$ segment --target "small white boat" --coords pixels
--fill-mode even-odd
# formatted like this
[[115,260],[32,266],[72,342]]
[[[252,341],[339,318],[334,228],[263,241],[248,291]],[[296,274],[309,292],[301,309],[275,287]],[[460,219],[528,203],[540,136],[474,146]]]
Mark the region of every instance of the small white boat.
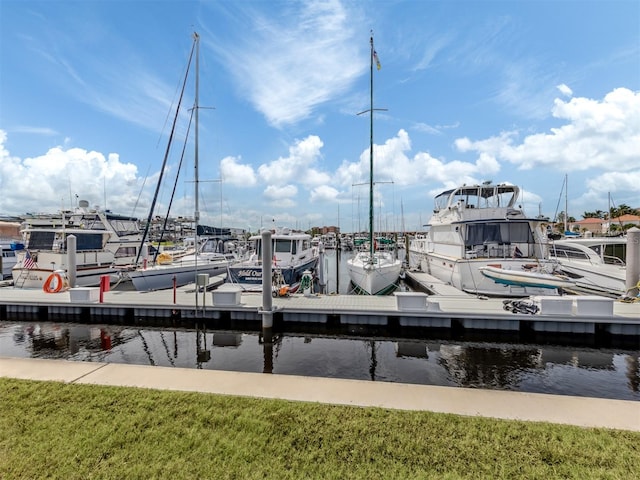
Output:
[[566,276],[532,270],[516,270],[506,269],[495,266],[484,266],[479,268],[482,274],[497,283],[508,285],[513,285],[529,287],[535,287],[547,289],[559,289],[575,287],[575,282]]
[[[285,228],[272,230],[273,271],[281,275],[285,284],[292,286],[301,281],[305,271],[315,271],[319,258],[319,248],[312,245],[312,236],[302,232],[295,232]],[[227,282],[241,285],[247,291],[262,291],[262,234],[249,237],[253,247],[247,252],[246,256],[233,264],[229,265]]]

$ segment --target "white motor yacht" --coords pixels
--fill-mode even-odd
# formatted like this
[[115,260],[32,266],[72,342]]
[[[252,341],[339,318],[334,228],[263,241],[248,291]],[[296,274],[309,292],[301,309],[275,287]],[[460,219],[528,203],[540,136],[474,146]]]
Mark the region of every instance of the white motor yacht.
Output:
[[516,185],[485,183],[478,185],[466,185],[443,192],[435,197],[435,207],[428,226],[428,232],[411,241],[409,254],[413,266],[461,290],[472,294],[505,297],[522,297],[532,295],[557,295],[559,286],[571,284],[564,276],[559,284],[557,262],[549,258],[549,247],[546,232],[547,217],[527,217],[518,203],[520,190]]

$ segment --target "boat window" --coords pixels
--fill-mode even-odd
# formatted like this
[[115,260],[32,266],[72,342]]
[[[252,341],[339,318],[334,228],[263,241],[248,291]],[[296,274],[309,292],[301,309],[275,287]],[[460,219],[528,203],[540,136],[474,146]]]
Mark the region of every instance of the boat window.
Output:
[[[73,233],[76,237],[76,251],[99,250],[103,248],[102,238],[103,238],[102,234],[91,234]],[[69,234],[65,238],[65,249],[66,247],[66,238]]]
[[572,248],[572,247],[564,245],[554,245],[553,249],[555,253],[556,257],[561,257],[577,259],[589,259],[588,255],[580,250]]
[[623,262],[627,261],[626,260],[626,256],[627,246],[624,242],[619,244],[609,244],[605,246],[604,256],[605,262],[610,263],[607,261],[607,257],[616,258]]
[[44,232],[32,231],[29,235],[27,245],[27,249],[42,250],[52,250],[55,236],[55,232]]
[[447,191],[435,197],[434,201],[435,205],[435,210],[437,211],[446,208],[449,198],[450,193],[451,195],[451,191]]
[[501,235],[504,243],[534,243],[532,232],[528,223],[515,223],[512,222],[508,223],[504,223],[500,224],[501,228]]
[[292,252],[291,250],[292,255],[295,255],[297,252],[297,244],[300,242],[296,241],[293,241],[292,244]]
[[292,241],[287,239],[276,239],[275,243],[274,252],[275,253],[290,253],[291,251],[291,247]]
[[469,224],[466,229],[466,233],[465,244],[470,245],[481,245],[484,243],[503,243],[500,234],[500,226],[497,224],[490,224]]
[[131,257],[135,257],[136,253],[136,247],[134,246],[121,246],[116,250],[115,254],[115,258]]
[[500,223],[493,223],[471,224],[467,225],[465,240],[465,245],[481,245],[487,243],[496,243],[500,244],[517,243],[535,243],[528,223],[522,223],[510,222],[508,223],[502,222]]

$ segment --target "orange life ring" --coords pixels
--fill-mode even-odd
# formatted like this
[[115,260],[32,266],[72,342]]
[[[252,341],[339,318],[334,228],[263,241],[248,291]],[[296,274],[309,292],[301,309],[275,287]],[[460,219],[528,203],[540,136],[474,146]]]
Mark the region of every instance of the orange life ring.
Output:
[[61,291],[64,285],[63,277],[57,272],[52,272],[46,280],[43,285],[43,291],[46,293],[57,293]]

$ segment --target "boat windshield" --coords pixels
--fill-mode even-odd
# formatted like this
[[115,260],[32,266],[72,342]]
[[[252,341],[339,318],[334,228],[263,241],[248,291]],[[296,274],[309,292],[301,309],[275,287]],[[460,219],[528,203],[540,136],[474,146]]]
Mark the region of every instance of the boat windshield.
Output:
[[475,185],[473,186],[464,186],[454,190],[450,190],[442,193],[435,198],[435,209],[438,211],[447,207],[463,202],[467,208],[499,208],[510,207],[516,203],[518,192],[518,187],[511,185]]

